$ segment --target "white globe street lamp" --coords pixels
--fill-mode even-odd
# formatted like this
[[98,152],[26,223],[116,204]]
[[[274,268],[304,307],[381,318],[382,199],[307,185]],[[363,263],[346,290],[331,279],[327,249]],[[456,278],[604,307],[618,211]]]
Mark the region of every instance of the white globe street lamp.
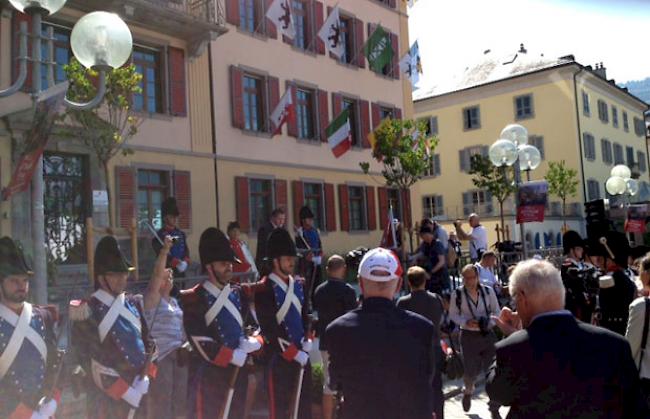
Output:
[[494,143],[490,146],[488,155],[493,165],[499,167],[508,166],[512,166],[517,159],[517,148],[514,143],[506,139],[499,139]]
[[67,0],[9,0],[9,1],[13,7],[22,13],[31,14],[30,12],[34,11],[38,11],[44,16],[50,15],[55,13],[63,7]]
[[619,176],[612,176],[607,179],[605,186],[607,191],[610,195],[621,195],[625,193],[627,187],[625,179]]
[[534,170],[540,166],[542,160],[540,151],[535,147],[531,145],[523,145],[519,146],[518,155],[520,170],[525,171],[528,175],[531,170]]
[[610,176],[616,176],[620,177],[624,179],[628,179],[631,178],[631,170],[625,165],[621,164],[613,167],[610,173]]
[[126,62],[131,54],[133,42],[129,28],[123,20],[116,14],[100,11],[96,11],[83,16],[75,25],[72,31],[70,41],[73,54],[84,67],[100,70],[107,70],[120,67]]
[[518,148],[520,145],[524,145],[528,143],[528,132],[526,128],[521,125],[515,124],[510,124],[503,129],[501,133],[500,138],[509,140],[515,144]]

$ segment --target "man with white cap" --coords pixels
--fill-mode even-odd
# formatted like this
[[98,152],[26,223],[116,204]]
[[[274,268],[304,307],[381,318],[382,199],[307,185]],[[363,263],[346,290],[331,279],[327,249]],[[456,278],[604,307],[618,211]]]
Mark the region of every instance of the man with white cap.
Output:
[[433,410],[431,384],[434,357],[432,342],[434,330],[432,323],[420,315],[397,308],[393,302],[394,295],[401,289],[402,269],[396,255],[387,249],[377,248],[366,253],[359,266],[359,281],[364,298],[362,307],[347,313],[332,322],[326,329],[327,346],[330,356],[330,370],[332,388],[338,390],[344,399],[341,419],[352,418],[431,419]]

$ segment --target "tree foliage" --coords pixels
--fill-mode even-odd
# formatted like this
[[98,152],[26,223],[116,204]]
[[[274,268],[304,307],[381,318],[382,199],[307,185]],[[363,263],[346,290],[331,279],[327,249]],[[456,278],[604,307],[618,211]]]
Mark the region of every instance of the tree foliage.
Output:
[[[88,110],[76,110],[69,107],[62,116],[64,123],[63,135],[71,139],[79,140],[93,152],[103,170],[106,182],[106,186],[109,196],[109,225],[113,226],[112,217],[108,168],[109,161],[119,153],[125,155],[132,154],[133,150],[126,147],[129,140],[135,136],[142,119],[134,115],[131,105],[133,94],[142,93],[140,85],[142,78],[133,65],[114,69],[106,73],[106,92],[103,100],[99,106]],[[73,57],[71,62],[63,67],[70,84],[67,95],[70,100],[84,103],[93,99],[97,92],[98,72],[84,67]]]
[[577,170],[566,167],[566,162],[563,160],[558,162],[553,161],[549,162],[549,168],[545,177],[545,179],[548,183],[548,189],[550,194],[556,196],[562,200],[563,208],[563,218],[566,218],[566,200],[570,197],[575,197],[577,193],[577,187],[579,182],[577,176],[578,175]]
[[503,209],[504,202],[516,191],[516,186],[513,181],[514,179],[514,167],[498,167],[493,165],[489,158],[480,154],[474,154],[470,160],[470,169],[469,174],[472,175],[472,181],[475,186],[480,189],[489,192],[497,200],[499,204],[501,223],[501,228],[505,229],[505,223]]

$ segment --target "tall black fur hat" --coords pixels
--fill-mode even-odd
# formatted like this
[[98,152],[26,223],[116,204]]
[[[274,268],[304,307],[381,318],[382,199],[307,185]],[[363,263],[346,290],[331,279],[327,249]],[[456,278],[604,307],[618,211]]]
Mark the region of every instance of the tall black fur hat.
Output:
[[102,238],[97,245],[95,250],[94,271],[95,275],[102,275],[108,272],[130,272],[135,270],[135,269],[123,254],[115,237],[110,235]]
[[2,237],[0,240],[0,279],[10,275],[32,275],[33,272],[27,262],[21,248],[14,241],[14,240],[8,237]]
[[584,241],[580,235],[580,234],[572,230],[568,230],[570,231],[565,232],[562,237],[563,247],[563,251],[566,256],[572,248],[579,247],[584,247]]
[[199,244],[199,256],[201,261],[201,265],[204,266],[213,262],[222,261],[241,263],[237,258],[232,248],[228,239],[222,231],[214,227],[208,228],[201,234]]
[[267,243],[267,258],[270,260],[283,256],[298,256],[295,243],[289,234],[288,231],[282,228],[276,228],[270,233]]
[[162,218],[163,218],[168,215],[177,216],[181,215],[178,209],[176,198],[172,197],[168,197],[168,198],[164,200],[161,206],[161,212]]

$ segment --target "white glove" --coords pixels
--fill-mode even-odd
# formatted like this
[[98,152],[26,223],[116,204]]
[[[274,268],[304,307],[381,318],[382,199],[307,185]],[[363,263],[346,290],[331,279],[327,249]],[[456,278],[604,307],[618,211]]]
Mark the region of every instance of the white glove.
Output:
[[44,398],[39,402],[39,406],[37,411],[40,416],[44,418],[49,418],[54,416],[57,408],[57,404],[56,400],[52,399],[48,401]]
[[309,360],[309,356],[306,352],[302,351],[298,351],[298,352],[294,358],[294,360],[304,367],[307,363]]
[[147,394],[150,382],[149,378],[146,375],[143,379],[139,376],[137,376],[134,380],[132,386],[132,387],[142,395]]
[[138,408],[143,395],[143,394],[139,392],[139,391],[132,387],[129,387],[127,391],[122,395],[122,399],[125,401],[134,408]]
[[313,344],[312,340],[303,338],[301,342],[302,350],[308,353],[312,350]]
[[261,348],[261,344],[258,340],[253,337],[246,337],[248,338],[241,337],[239,343],[239,349],[247,353],[248,354],[256,351],[260,349]]
[[246,362],[247,354],[246,352],[240,349],[235,349],[233,352],[232,358],[230,362],[232,364],[238,367],[243,367],[244,363]]
[[312,263],[317,266],[320,266],[322,262],[322,256],[314,256],[312,259]]
[[176,270],[181,273],[185,272],[188,267],[188,263],[186,261],[182,261],[176,266]]

